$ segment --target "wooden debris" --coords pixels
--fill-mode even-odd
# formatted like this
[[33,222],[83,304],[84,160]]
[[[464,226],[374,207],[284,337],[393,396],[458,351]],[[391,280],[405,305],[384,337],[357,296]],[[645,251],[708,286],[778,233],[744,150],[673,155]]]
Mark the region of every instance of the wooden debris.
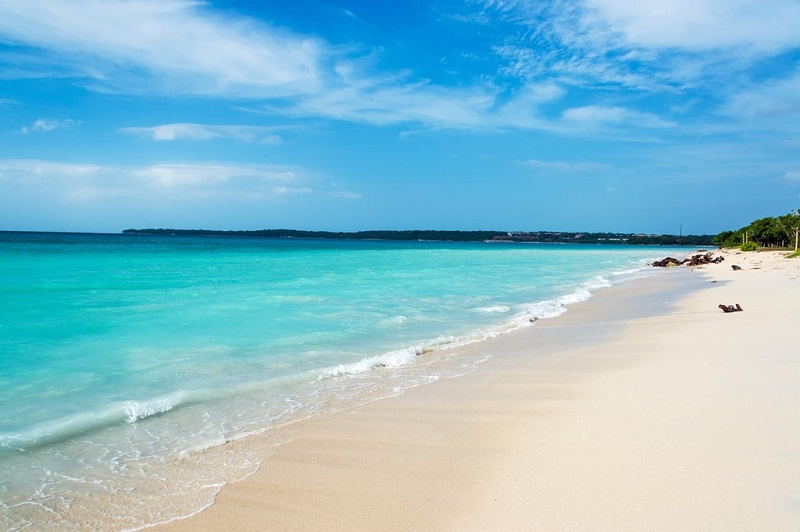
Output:
[[714,264],[722,262],[725,258],[722,256],[714,257],[712,253],[708,252],[709,253],[693,255],[691,258],[681,260],[671,257],[667,257],[661,260],[655,261],[651,265],[655,267],[672,267],[682,265],[696,266],[713,263]]

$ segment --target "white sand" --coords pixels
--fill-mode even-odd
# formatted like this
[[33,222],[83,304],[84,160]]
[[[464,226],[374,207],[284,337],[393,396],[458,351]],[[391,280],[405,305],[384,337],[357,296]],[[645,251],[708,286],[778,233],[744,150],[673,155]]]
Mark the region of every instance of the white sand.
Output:
[[[634,286],[610,288],[558,318],[537,323],[535,327],[470,347],[494,356],[473,374],[413,389],[398,397],[377,401],[355,411],[318,418],[303,426],[297,436],[265,460],[262,469],[250,479],[225,487],[213,508],[164,528],[186,530],[800,530],[800,351],[797,347],[797,305],[800,300],[800,260],[787,260],[777,253],[726,254],[725,262],[691,271],[667,272]],[[663,281],[700,283],[704,287],[685,296],[658,287]],[[745,312],[725,314],[716,306],[740,303]]]

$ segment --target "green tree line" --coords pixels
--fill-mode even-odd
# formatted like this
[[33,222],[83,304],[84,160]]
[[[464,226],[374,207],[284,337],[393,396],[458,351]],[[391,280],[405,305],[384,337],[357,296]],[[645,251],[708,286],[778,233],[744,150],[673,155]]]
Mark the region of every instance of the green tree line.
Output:
[[751,242],[759,247],[768,248],[794,248],[797,252],[798,238],[800,234],[800,210],[782,216],[761,218],[754,221],[747,226],[733,231],[723,231],[713,238],[713,243],[722,247],[739,247]]

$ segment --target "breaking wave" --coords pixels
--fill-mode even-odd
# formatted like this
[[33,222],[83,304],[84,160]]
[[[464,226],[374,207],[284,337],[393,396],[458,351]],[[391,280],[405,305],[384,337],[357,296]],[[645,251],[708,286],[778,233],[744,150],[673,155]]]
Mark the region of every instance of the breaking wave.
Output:
[[84,412],[36,425],[23,432],[0,433],[0,449],[27,451],[48,445],[65,441],[77,436],[82,435],[118,425],[131,424],[144,419],[165,413],[190,403],[200,402],[205,398],[206,394],[197,394],[190,398],[186,392],[179,391],[165,396],[142,401],[126,401],[114,403],[100,410]]

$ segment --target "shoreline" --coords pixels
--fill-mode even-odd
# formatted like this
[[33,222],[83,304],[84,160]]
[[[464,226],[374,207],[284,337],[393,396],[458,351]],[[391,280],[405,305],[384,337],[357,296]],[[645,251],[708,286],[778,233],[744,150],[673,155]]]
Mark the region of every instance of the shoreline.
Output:
[[[800,471],[800,425],[791,409],[800,402],[800,364],[791,354],[791,304],[800,292],[800,263],[785,260],[776,252],[737,255],[729,252],[721,264],[668,272],[602,291],[556,318],[464,348],[464,352],[492,355],[476,372],[426,385],[350,410],[311,420],[293,428],[294,437],[265,458],[259,471],[246,480],[224,486],[214,505],[197,515],[157,527],[166,530],[263,529],[302,530],[434,529],[439,530],[532,529],[798,529],[800,520],[796,480]],[[723,315],[716,305],[741,303],[746,312]]]

